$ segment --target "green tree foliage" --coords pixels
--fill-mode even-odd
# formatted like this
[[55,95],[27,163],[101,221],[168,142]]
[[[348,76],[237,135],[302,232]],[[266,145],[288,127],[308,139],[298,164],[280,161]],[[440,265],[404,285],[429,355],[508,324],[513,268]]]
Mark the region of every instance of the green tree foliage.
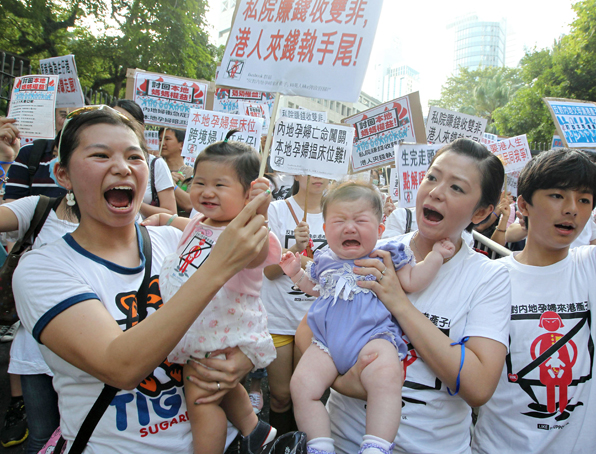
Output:
[[471,115],[488,119],[487,132],[494,131],[492,114],[497,109],[505,105],[521,85],[521,80],[519,76],[519,70],[509,68],[483,67],[473,70],[461,68],[458,74],[450,76],[442,88],[440,100],[430,100],[430,105],[448,109]]
[[578,17],[572,24],[570,34],[555,42],[552,48],[528,52],[521,62],[521,75],[524,85],[507,105],[494,112],[495,124],[501,134],[511,136],[527,133],[529,142],[550,142],[555,131],[555,126],[546,106],[542,100],[543,97],[557,97],[596,101],[596,0],[583,0],[572,5]]
[[37,59],[73,53],[76,57],[79,75],[83,84],[94,89],[108,89],[118,96],[123,96],[127,68],[135,68],[191,78],[212,79],[215,72],[215,59],[220,51],[209,43],[205,19],[207,0],[112,0],[108,2],[100,0],[91,0],[60,3],[43,0],[2,0],[4,13],[0,13],[0,27],[4,30],[20,30],[18,34],[4,33],[0,41],[0,48],[32,59],[34,68]]

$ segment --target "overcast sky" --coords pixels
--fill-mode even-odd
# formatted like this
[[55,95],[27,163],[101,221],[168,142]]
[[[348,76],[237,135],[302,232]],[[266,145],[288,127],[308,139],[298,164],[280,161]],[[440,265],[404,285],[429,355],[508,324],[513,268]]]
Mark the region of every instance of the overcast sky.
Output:
[[[453,38],[446,26],[467,13],[477,14],[480,20],[499,21],[504,17],[507,21],[507,28],[514,31],[514,42],[509,42],[508,46],[517,48],[519,57],[523,56],[523,48],[540,48],[551,47],[555,39],[568,32],[575,17],[571,0],[558,0],[546,3],[542,0],[500,0],[496,2],[460,0],[439,0],[419,1],[385,0],[371,57],[371,64],[382,55],[390,55],[396,59],[395,63],[405,63],[420,73],[420,92],[424,109],[429,99],[439,99],[441,86],[453,70]],[[221,0],[209,0],[210,10],[208,17],[216,30]],[[370,69],[363,85],[364,92],[374,94],[374,84]],[[401,53],[395,50],[394,40],[399,40]]]

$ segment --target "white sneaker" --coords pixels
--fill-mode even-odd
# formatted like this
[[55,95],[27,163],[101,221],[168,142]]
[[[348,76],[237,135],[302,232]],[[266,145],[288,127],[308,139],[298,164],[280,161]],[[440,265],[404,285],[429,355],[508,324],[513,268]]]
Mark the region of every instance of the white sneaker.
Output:
[[7,342],[11,342],[14,338],[17,331],[20,325],[20,320],[19,320],[7,329],[0,339],[0,342],[4,343]]
[[249,398],[255,414],[259,414],[263,407],[263,397],[262,392],[258,391],[260,392],[255,392],[249,393]]

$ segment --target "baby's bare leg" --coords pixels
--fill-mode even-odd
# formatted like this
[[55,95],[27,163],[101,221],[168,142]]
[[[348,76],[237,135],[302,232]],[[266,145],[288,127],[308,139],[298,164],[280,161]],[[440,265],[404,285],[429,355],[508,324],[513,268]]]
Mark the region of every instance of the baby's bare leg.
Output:
[[320,399],[325,391],[333,382],[338,374],[336,367],[330,356],[315,345],[310,345],[303,355],[291,379],[290,387],[296,422],[300,431],[306,432],[308,441],[314,438],[331,436],[329,416],[323,404]]
[[376,339],[367,343],[360,352],[359,356],[367,355],[375,352],[379,353],[377,359],[364,369],[361,374],[361,381],[367,392],[366,434],[375,436],[391,442],[395,439],[401,418],[402,399],[401,395],[403,371],[397,350],[389,341],[382,339]]
[[258,418],[253,409],[248,394],[245,389],[240,383],[235,388],[228,392],[222,399],[221,406],[230,422],[240,431],[242,435],[246,437],[254,430],[258,422]]
[[[211,395],[211,393],[200,388],[185,379],[185,395],[187,407],[193,439],[193,449],[195,454],[223,454],[225,447],[227,429],[227,420],[226,415],[220,405],[221,400],[213,403],[197,405],[195,403],[197,399]],[[184,365],[183,370],[183,376],[186,377],[193,374],[193,369],[188,365]]]

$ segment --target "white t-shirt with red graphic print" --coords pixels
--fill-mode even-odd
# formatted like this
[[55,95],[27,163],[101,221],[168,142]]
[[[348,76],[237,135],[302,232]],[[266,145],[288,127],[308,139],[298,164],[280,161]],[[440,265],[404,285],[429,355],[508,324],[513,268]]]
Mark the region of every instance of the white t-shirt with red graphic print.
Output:
[[512,298],[509,353],[496,391],[490,401],[480,409],[479,418],[474,432],[473,449],[474,454],[511,453],[538,454],[592,453],[596,452],[596,390],[593,383],[594,345],[594,326],[591,317],[592,304],[596,301],[596,246],[582,246],[570,250],[566,259],[549,266],[541,267],[524,265],[518,262],[513,255],[501,260],[508,268],[511,276]]

